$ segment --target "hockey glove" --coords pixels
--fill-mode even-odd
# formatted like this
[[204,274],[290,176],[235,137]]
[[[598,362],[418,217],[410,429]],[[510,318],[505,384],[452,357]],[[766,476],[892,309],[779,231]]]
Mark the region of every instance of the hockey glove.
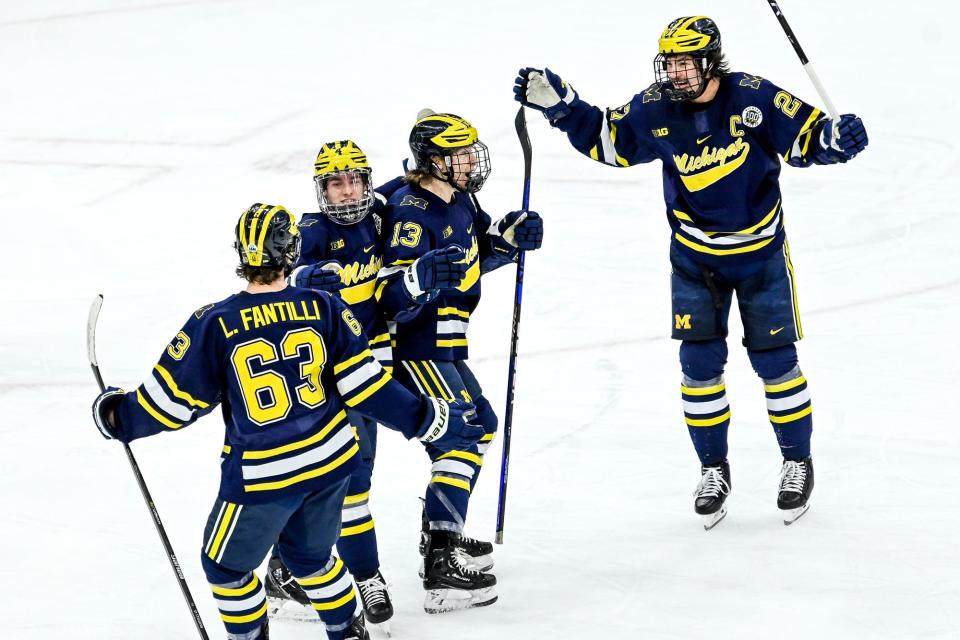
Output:
[[340,274],[341,266],[335,261],[329,261],[310,265],[306,265],[299,267],[292,272],[288,279],[290,283],[297,287],[326,291],[330,293],[335,293],[344,287]]
[[416,436],[423,442],[430,444],[444,452],[467,449],[478,442],[484,434],[483,428],[467,421],[476,416],[474,404],[456,400],[450,403],[444,400],[424,396],[421,398],[427,402],[427,414]]
[[854,157],[868,145],[867,133],[861,119],[853,114],[845,114],[840,116],[839,122],[828,121],[821,132],[819,141],[820,145],[835,162],[844,162]]
[[539,214],[533,211],[514,211],[505,215],[496,225],[496,235],[500,235],[504,240],[515,248],[525,251],[535,250],[541,247],[543,236],[543,221]]
[[541,70],[527,67],[520,70],[516,79],[514,88],[515,100],[526,106],[543,112],[545,117],[554,122],[571,112],[570,105],[578,98],[575,90],[558,76],[548,69]]
[[403,279],[405,290],[412,300],[422,305],[438,296],[440,290],[449,289],[455,289],[462,281],[466,274],[465,251],[460,247],[456,245],[428,252],[419,258],[405,269]]
[[95,424],[103,436],[108,439],[116,439],[115,412],[125,394],[125,390],[115,387],[107,387],[95,400],[92,407],[92,413]]

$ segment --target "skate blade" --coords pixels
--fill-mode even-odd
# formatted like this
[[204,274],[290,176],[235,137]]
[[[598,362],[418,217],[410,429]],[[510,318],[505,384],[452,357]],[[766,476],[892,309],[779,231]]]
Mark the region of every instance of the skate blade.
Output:
[[808,501],[807,504],[795,509],[783,510],[782,512],[784,525],[789,526],[801,517],[809,510],[810,504]]
[[712,514],[702,515],[704,531],[709,531],[720,523],[725,517],[727,513],[727,509],[726,504],[722,505],[720,510]]
[[494,586],[470,591],[457,589],[435,589],[427,591],[424,604],[424,610],[430,614],[435,614],[491,605],[496,602],[498,598]]
[[311,606],[303,605],[295,601],[281,598],[268,597],[268,618],[280,622],[317,623],[322,622],[316,612]]
[[381,632],[383,632],[387,638],[392,637],[391,629],[389,620],[379,623],[369,623],[375,628],[379,628]]

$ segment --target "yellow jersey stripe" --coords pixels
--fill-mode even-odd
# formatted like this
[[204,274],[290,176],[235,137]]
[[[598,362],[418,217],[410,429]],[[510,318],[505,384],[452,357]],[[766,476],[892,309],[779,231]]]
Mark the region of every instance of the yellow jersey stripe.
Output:
[[746,253],[758,250],[770,244],[777,236],[771,237],[761,242],[747,246],[728,249],[716,249],[699,244],[692,241],[683,236],[679,233],[675,233],[675,238],[684,245],[697,252],[720,256]]
[[424,367],[440,393],[443,400],[451,401],[455,399],[451,396],[447,395],[443,385],[439,379],[428,361],[424,361]]
[[770,385],[763,385],[766,392],[774,393],[788,390],[796,387],[806,382],[804,375],[782,383]]
[[390,338],[389,333],[383,333],[375,337],[370,340],[369,343],[371,346],[374,345],[379,344],[383,342],[389,342]]
[[369,348],[362,351],[362,352],[334,366],[333,373],[338,376],[340,373],[368,357],[373,358],[373,354]]
[[374,522],[371,518],[371,520],[361,524],[349,527],[342,528],[340,533],[341,537],[361,534],[374,528]]
[[431,397],[441,397],[440,393],[433,390],[430,386],[425,377],[418,366],[415,361],[408,361],[409,366],[420,381],[426,393]]
[[769,414],[770,421],[776,424],[783,424],[798,420],[811,414],[812,412],[812,405],[800,411],[783,416],[778,416]]
[[355,598],[355,588],[351,586],[350,591],[342,597],[334,601],[325,603],[318,603],[314,602],[312,605],[316,611],[326,611],[338,608],[346,604]]
[[284,480],[272,482],[253,484],[248,484],[243,487],[246,492],[267,491],[286,488],[294,484],[315,478],[325,474],[337,468],[349,460],[360,451],[358,446],[355,442],[347,451],[331,462],[318,468],[305,472]]
[[219,587],[211,585],[212,592],[216,595],[231,597],[237,597],[245,595],[256,589],[260,583],[255,573],[252,580],[246,586],[235,588],[229,588]]
[[243,460],[256,460],[270,458],[313,445],[322,440],[337,426],[347,417],[345,410],[340,410],[334,418],[323,427],[320,431],[309,438],[271,449],[265,450],[250,450],[243,453]]
[[676,210],[672,210],[675,217],[681,220],[692,223],[694,222],[692,218],[687,214],[683,212]]
[[470,317],[470,313],[468,311],[464,311],[454,307],[445,307],[441,308],[438,308],[437,313],[440,316],[451,315],[455,315],[466,319]]
[[343,565],[342,559],[336,558],[334,565],[330,571],[319,576],[301,579],[297,578],[297,582],[302,586],[315,586],[327,583],[338,577],[341,572]]
[[757,230],[767,225],[774,217],[780,206],[780,202],[779,198],[769,213],[758,223],[746,229],[734,233],[740,234],[752,234]]
[[151,406],[138,387],[136,394],[138,402],[145,411],[158,422],[171,429],[178,429],[184,425],[170,420],[164,416]]
[[157,364],[154,368],[161,376],[174,396],[183,400],[192,406],[200,408],[208,408],[209,404],[203,401],[197,399],[188,393],[178,388],[171,374],[161,365]]
[[729,410],[720,416],[714,418],[704,419],[694,419],[686,418],[686,422],[689,426],[696,427],[708,427],[715,426],[729,419],[732,413]]
[[216,560],[220,547],[227,532],[230,528],[236,511],[236,504],[232,503],[227,503],[226,509],[216,533],[210,550],[207,555],[212,559]]
[[265,600],[263,604],[256,612],[250,614],[241,616],[229,615],[221,613],[221,617],[224,622],[239,624],[251,622],[265,616],[267,611],[267,603]]
[[696,396],[709,395],[725,391],[725,384],[721,383],[721,384],[704,387],[690,387],[681,385],[681,390],[683,394]]
[[463,339],[439,339],[435,342],[437,347],[464,347],[468,346],[468,342],[465,338]]
[[375,393],[392,379],[389,373],[385,371],[379,379],[368,386],[360,393],[345,401],[346,405],[352,408],[361,403]]

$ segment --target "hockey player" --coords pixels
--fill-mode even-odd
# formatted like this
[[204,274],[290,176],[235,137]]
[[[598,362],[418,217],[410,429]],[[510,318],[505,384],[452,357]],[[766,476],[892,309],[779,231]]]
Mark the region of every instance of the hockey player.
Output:
[[[298,264],[288,279],[297,286],[334,292],[344,301],[367,332],[371,352],[386,370],[392,371],[390,340],[385,321],[375,308],[374,289],[383,258],[380,211],[387,200],[372,187],[372,172],[365,154],[352,140],[324,143],[314,162],[314,179],[320,212],[303,214],[298,226],[302,236],[302,250]],[[341,530],[337,546],[340,557],[356,580],[365,616],[369,623],[384,624],[393,616],[392,603],[380,567],[375,526],[368,504],[377,440],[377,422],[354,410],[348,410],[348,417],[358,436],[361,462],[351,474],[348,492],[343,506]],[[292,599],[308,607],[310,603],[278,556],[274,555],[270,561],[265,590],[271,600],[271,614],[281,616],[289,612],[284,601]],[[380,188],[389,194],[402,185],[402,179],[398,178]]]
[[787,525],[807,511],[814,478],[810,447],[812,420],[810,398],[794,345],[802,336],[792,265],[784,231],[779,176],[781,159],[794,167],[847,162],[865,148],[868,138],[861,120],[851,113],[832,121],[818,109],[754,74],[729,71],[716,24],[704,15],[674,19],[662,33],[654,65],[656,81],[621,107],[603,111],[582,100],[570,85],[549,70],[522,69],[514,84],[515,98],[526,106],[542,111],[552,126],[566,133],[575,148],[594,160],[620,168],[661,159],[667,216],[671,231],[673,338],[681,340],[682,394],[686,423],[701,464],[701,479],[695,493],[695,508],[710,529],[725,515],[731,480],[727,452],[727,429],[731,418],[722,375],[727,357],[726,334],[732,294],[735,290],[745,333],[744,343],[753,367],[764,383],[768,412],[783,458],[777,503]]
[[[519,250],[535,250],[542,244],[542,220],[536,212],[514,211],[495,224],[474,199],[491,171],[488,151],[469,122],[453,114],[437,114],[425,109],[413,127],[409,141],[416,167],[406,174],[407,185],[392,194],[384,221],[385,261],[376,295],[387,318],[396,322],[394,375],[408,388],[445,400],[464,399],[476,404],[477,420],[487,432],[479,444],[449,453],[427,444],[433,472],[426,491],[421,552],[424,556],[425,611],[435,613],[494,603],[495,576],[482,572],[492,567],[492,545],[462,536],[470,493],[476,482],[484,454],[497,430],[497,417],[465,361],[468,355],[466,332],[470,316],[480,299],[480,275],[515,260]],[[444,288],[434,276],[457,266],[467,269],[455,288]]]
[[267,603],[264,589],[254,572],[274,543],[325,625],[328,639],[368,639],[362,616],[355,616],[355,589],[344,563],[329,553],[340,531],[340,517],[351,473],[359,463],[359,446],[347,418],[346,409],[361,410],[410,438],[417,437],[438,449],[458,451],[476,444],[484,429],[465,423],[464,412],[473,412],[470,404],[415,396],[394,381],[373,357],[359,322],[344,304],[328,293],[286,286],[284,278],[298,258],[301,239],[293,216],[283,207],[257,203],[244,212],[236,227],[236,246],[241,263],[236,272],[249,282],[245,290],[197,310],[168,345],[147,380],[131,394],[112,386],[99,395],[93,405],[93,419],[104,436],[125,442],[184,427],[223,403],[226,433],[219,494],[206,525],[201,560],[229,638],[251,640],[268,637]]

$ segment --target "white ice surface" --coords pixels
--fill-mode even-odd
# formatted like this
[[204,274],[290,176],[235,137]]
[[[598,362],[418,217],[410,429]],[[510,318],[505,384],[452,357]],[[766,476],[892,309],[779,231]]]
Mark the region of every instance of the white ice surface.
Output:
[[[727,378],[734,419],[730,434],[734,489],[726,521],[705,534],[691,506],[699,468],[682,421],[676,343],[669,340],[668,239],[657,165],[617,171],[585,160],[535,113],[529,115],[535,157],[531,204],[546,217],[546,246],[527,260],[506,543],[495,551],[501,601],[489,608],[440,617],[424,615],[416,572],[419,502],[429,469],[420,447],[383,434],[372,495],[384,572],[393,584],[396,639],[613,638],[960,638],[957,319],[960,312],[956,28],[960,10],[949,2],[783,2],[783,8],[839,109],[863,116],[872,140],[867,152],[847,166],[783,170],[785,207],[807,338],[799,349],[814,398],[817,484],[810,513],[786,529],[774,505],[780,458],[765,413],[763,393],[733,330]],[[196,634],[119,445],[101,440],[88,415],[95,387],[86,363],[83,334],[87,308],[95,292],[107,295],[99,329],[99,357],[107,382],[133,388],[192,309],[238,290],[230,244],[236,216],[255,200],[281,203],[296,211],[313,210],[312,157],[322,141],[352,137],[368,152],[380,181],[397,171],[413,116],[424,106],[461,113],[475,123],[493,152],[494,174],[482,194],[486,208],[497,213],[519,206],[522,168],[510,88],[518,67],[550,65],[594,104],[618,106],[650,82],[656,37],[670,18],[707,11],[718,21],[732,66],[767,77],[806,100],[819,101],[768,7],[762,2],[410,2],[5,0],[0,10],[0,217],[3,221],[0,332],[0,639],[192,639]],[[222,427],[216,413],[184,432],[133,445],[212,638],[223,633],[198,560],[203,524],[215,495]],[[513,271],[504,269],[485,278],[483,303],[471,326],[471,362],[498,412],[504,404]],[[468,531],[484,539],[493,536],[500,448],[492,448],[472,503]],[[275,639],[320,638],[320,627],[276,626]]]

